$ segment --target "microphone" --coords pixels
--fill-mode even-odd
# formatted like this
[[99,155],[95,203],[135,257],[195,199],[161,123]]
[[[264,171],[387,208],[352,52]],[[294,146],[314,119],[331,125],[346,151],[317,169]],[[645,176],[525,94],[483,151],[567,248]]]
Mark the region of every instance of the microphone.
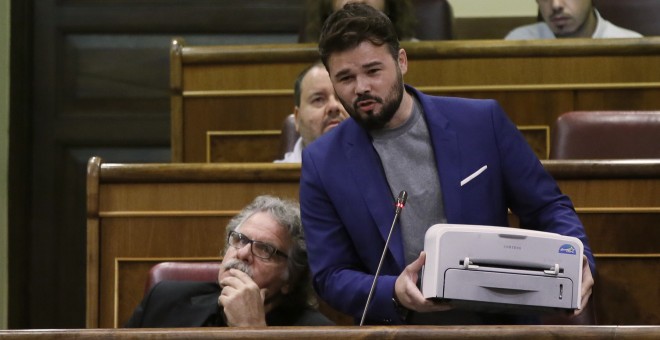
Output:
[[364,322],[369,306],[373,294],[375,289],[379,273],[383,264],[385,255],[387,251],[389,243],[395,224],[398,219],[401,212],[404,207],[408,197],[407,192],[404,190],[399,193],[396,202],[396,206],[395,215],[382,253],[376,272],[374,276],[373,282],[368,295],[367,301],[365,305],[362,317],[359,325],[362,326]]

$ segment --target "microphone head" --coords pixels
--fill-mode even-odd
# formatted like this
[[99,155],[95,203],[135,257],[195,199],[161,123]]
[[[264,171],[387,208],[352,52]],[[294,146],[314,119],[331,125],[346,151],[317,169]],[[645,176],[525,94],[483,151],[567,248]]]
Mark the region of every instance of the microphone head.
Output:
[[407,201],[408,195],[406,191],[404,190],[402,190],[399,194],[397,200],[397,202],[401,202],[402,205],[405,205],[406,201]]
[[408,196],[407,192],[404,190],[399,193],[396,203],[396,214],[399,214],[404,207],[406,203]]

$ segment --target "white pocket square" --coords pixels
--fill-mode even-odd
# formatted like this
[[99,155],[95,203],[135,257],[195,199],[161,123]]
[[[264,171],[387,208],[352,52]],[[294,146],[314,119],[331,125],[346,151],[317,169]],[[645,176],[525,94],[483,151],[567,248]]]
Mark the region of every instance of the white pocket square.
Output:
[[485,165],[467,177],[460,182],[460,185],[463,186],[475,178],[487,169],[487,165]]

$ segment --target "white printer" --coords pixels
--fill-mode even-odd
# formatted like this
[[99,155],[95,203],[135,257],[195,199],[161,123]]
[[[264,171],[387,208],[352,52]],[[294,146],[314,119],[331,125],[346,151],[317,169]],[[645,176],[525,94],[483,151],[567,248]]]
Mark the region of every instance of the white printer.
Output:
[[580,309],[583,244],[579,239],[552,233],[505,227],[446,224],[435,224],[426,231],[424,247],[426,254],[426,261],[422,273],[422,293],[425,298],[437,298],[450,300],[456,305],[471,308],[491,310],[532,309],[543,311],[561,309]]

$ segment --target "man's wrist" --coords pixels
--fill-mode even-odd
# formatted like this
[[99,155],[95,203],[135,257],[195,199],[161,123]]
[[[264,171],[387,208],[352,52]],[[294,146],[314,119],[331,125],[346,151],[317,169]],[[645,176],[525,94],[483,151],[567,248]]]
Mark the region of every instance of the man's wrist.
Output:
[[396,296],[396,294],[394,294],[393,298],[392,296],[392,301],[394,305],[395,309],[401,320],[406,321],[407,318],[410,312],[410,310],[408,309],[399,302]]

